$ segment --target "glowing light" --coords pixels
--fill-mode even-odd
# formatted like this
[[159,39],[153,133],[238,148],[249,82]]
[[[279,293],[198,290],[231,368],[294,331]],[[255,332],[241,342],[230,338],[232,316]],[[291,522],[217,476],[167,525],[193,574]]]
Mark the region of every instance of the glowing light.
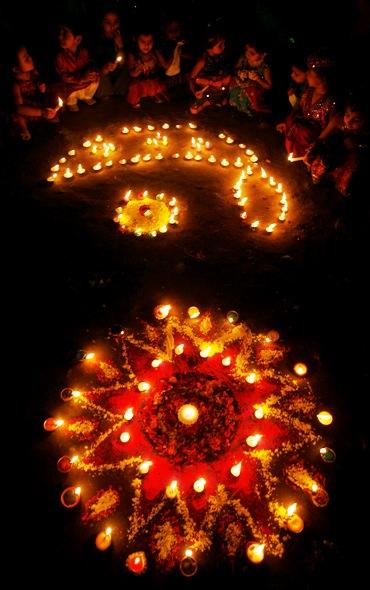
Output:
[[223,158],[220,163],[222,165],[220,166],[227,167],[230,165],[229,161],[225,158]]
[[123,134],[127,134],[129,133],[129,129],[128,127],[124,127],[121,129],[121,133]]
[[162,126],[162,128],[166,130],[167,129],[169,129],[170,125],[168,123],[164,123]]
[[86,140],[83,144],[84,149],[85,148],[87,148],[91,147],[92,144],[90,140]]
[[138,469],[141,474],[146,474],[148,473],[150,468],[153,464],[153,462],[151,461],[144,461],[139,465]]
[[243,143],[241,143],[239,144],[238,145],[240,149],[245,149],[246,147],[247,146]]
[[279,216],[279,218],[278,216],[279,221],[284,222],[286,218],[286,213],[283,211],[282,211]]
[[272,223],[268,225],[267,225],[265,229],[266,232],[271,234],[272,232],[273,234],[274,228],[275,230],[277,224],[276,223]]
[[99,143],[103,141],[103,137],[99,134],[95,137],[95,141]]
[[139,163],[141,159],[141,155],[139,154],[136,155],[130,158],[131,163],[135,164]]
[[96,171],[100,171],[102,169],[102,165],[101,162],[99,162],[93,166],[93,170]]
[[185,155],[184,157],[186,160],[190,160],[193,159],[194,156],[193,156],[192,152],[188,151]]
[[96,537],[95,542],[97,549],[104,551],[110,547],[112,540],[112,529],[111,527],[107,527],[105,531],[101,531]]
[[255,221],[251,223],[250,227],[253,229],[259,228],[257,227],[260,225],[260,221],[259,220],[255,220]]
[[260,434],[254,434],[256,435],[251,435],[247,437],[246,441],[247,445],[253,448],[256,447],[262,438],[262,435]]
[[248,148],[246,151],[246,155],[249,156],[250,156],[254,155],[254,151],[252,149]]
[[175,480],[173,480],[166,488],[166,496],[171,499],[174,499],[178,494],[178,482]]
[[266,179],[267,178],[267,174],[265,170],[263,170],[265,169],[261,167],[260,169],[261,171],[261,177],[262,179]]
[[202,160],[202,156],[200,154],[196,154],[194,158],[195,161],[199,161]]
[[200,493],[204,491],[206,484],[206,479],[202,477],[201,477],[194,482],[193,487],[194,491],[198,493]]
[[71,170],[67,166],[67,168],[63,176],[67,179],[72,178],[73,176],[73,174]]
[[264,554],[265,544],[252,543],[248,545],[247,550],[247,556],[248,558],[251,562],[256,564],[262,562],[264,558]]
[[150,384],[146,382],[139,382],[138,385],[138,390],[141,392],[145,392],[149,391],[150,387]]
[[122,432],[120,436],[120,440],[122,443],[126,443],[130,440],[131,436],[129,432],[125,431],[126,432]]
[[45,420],[43,425],[45,430],[48,431],[53,431],[59,428],[64,425],[64,419],[59,419],[49,418]]
[[155,359],[151,362],[151,366],[154,368],[158,368],[162,363],[163,362],[162,359]]
[[86,353],[84,359],[87,360],[93,360],[95,357],[95,353],[93,352],[88,352],[90,353]]
[[67,159],[65,157],[61,157],[59,160],[59,163],[63,164],[66,163]]
[[264,410],[262,406],[260,405],[256,405],[255,408],[254,415],[256,419],[262,419],[264,416]]
[[129,407],[124,413],[124,419],[127,421],[131,421],[133,419],[134,415],[134,411],[132,407]]
[[255,371],[251,371],[246,377],[246,381],[250,384],[254,384],[257,380],[257,373]]
[[184,344],[180,344],[176,346],[174,350],[176,355],[180,355],[183,354],[184,350]]
[[74,149],[72,149],[68,151],[68,155],[73,156],[77,155],[76,154],[76,150]]
[[52,172],[58,172],[60,168],[60,165],[58,164],[55,165],[50,168],[51,173]]
[[317,413],[317,418],[320,423],[326,426],[326,425],[330,425],[333,421],[333,416],[327,411],[321,411],[318,415]]
[[51,176],[47,177],[47,182],[52,183],[54,183],[57,177],[57,173],[53,173]]
[[226,317],[228,322],[231,324],[233,324],[237,322],[239,318],[239,314],[237,311],[233,310],[232,310],[228,312],[227,313]]
[[190,122],[189,122],[188,126],[192,129],[196,129],[197,128],[197,124]]
[[208,346],[204,348],[200,351],[200,356],[203,358],[208,358],[210,355],[212,348],[211,350],[211,346]]
[[155,307],[154,311],[154,315],[156,318],[161,320],[166,318],[169,314],[171,309],[171,305],[167,304],[165,305],[159,305]]
[[212,153],[208,159],[208,162],[211,163],[216,163],[217,160],[216,159],[214,155]]
[[243,167],[243,163],[240,157],[238,157],[234,162],[234,166],[238,168],[239,168]]
[[226,143],[231,145],[232,144],[234,143],[234,139],[230,137],[227,137],[226,139]]
[[231,364],[231,357],[229,356],[225,357],[221,360],[223,366],[230,366]]
[[250,160],[253,164],[254,163],[258,162],[258,159],[257,154],[256,156],[255,154],[251,156]]
[[72,392],[72,396],[75,398],[77,398],[81,396],[82,395],[80,391],[78,390],[73,390]]
[[227,136],[223,133],[221,133],[217,136],[221,139],[225,139],[226,137]]
[[150,124],[149,125],[148,123],[147,128],[149,131],[153,131],[155,130],[155,126],[154,126]]
[[178,413],[178,417],[179,421],[186,425],[191,425],[195,423],[198,419],[199,415],[199,412],[195,405],[189,404],[185,404],[179,408]]
[[245,220],[247,217],[247,213],[248,212],[244,211],[240,214],[241,219]]
[[188,311],[189,318],[194,319],[198,318],[200,314],[200,312],[199,308],[195,306],[192,306],[188,308],[187,313]]
[[85,169],[82,165],[83,164],[79,163],[77,169],[77,173],[81,175],[85,173],[86,170]]
[[302,376],[306,374],[308,369],[307,370],[307,366],[303,363],[296,363],[293,369],[295,373],[299,376]]
[[178,159],[180,156],[181,155],[177,152],[173,154],[172,155],[171,157],[175,159]]
[[137,133],[140,133],[142,130],[142,128],[138,126],[133,126],[133,130]]
[[239,463],[232,466],[230,470],[231,474],[235,477],[239,477],[241,472],[242,461],[239,462]]

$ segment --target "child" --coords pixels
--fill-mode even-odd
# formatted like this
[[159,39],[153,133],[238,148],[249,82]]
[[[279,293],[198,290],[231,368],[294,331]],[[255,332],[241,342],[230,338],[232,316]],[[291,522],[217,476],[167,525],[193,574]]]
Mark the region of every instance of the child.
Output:
[[205,54],[201,57],[195,65],[190,75],[190,87],[197,100],[190,108],[190,112],[195,115],[207,107],[215,105],[225,105],[227,101],[228,90],[231,79],[230,75],[226,73],[226,69],[224,61],[225,39],[222,35],[216,34],[208,38]]
[[137,47],[135,52],[129,54],[128,59],[129,72],[131,77],[127,98],[128,103],[135,109],[141,108],[141,99],[145,97],[154,97],[156,102],[161,102],[168,100],[165,83],[159,78],[160,68],[166,69],[167,65],[160,52],[153,48],[154,43],[153,34],[148,32],[141,32],[137,37],[136,41]]
[[304,91],[300,100],[298,108],[294,109],[284,122],[277,125],[276,129],[285,135],[285,146],[288,153],[293,153],[294,158],[304,156],[315,140],[320,139],[324,139],[330,134],[334,127],[335,102],[329,91],[330,67],[332,63],[328,58],[312,56],[308,59],[308,67],[307,78],[308,88]]
[[78,27],[70,25],[61,27],[59,35],[59,42],[62,49],[56,56],[56,70],[61,81],[65,84],[66,104],[70,111],[79,111],[77,101],[82,100],[89,105],[96,104],[93,98],[99,83],[99,74],[91,68],[88,50],[80,47],[82,36]]
[[325,140],[315,142],[307,154],[306,159],[311,171],[312,179],[315,184],[326,178],[332,181],[339,192],[347,197],[350,193],[355,180],[363,173],[368,166],[369,158],[370,137],[369,132],[369,118],[368,105],[365,99],[350,98],[347,103],[343,117],[337,116],[335,120],[336,126],[331,135]]
[[307,87],[307,67],[303,60],[302,63],[298,58],[292,62],[291,71],[291,81],[288,88],[288,99],[293,109],[294,108],[298,108],[300,100],[303,93]]
[[102,29],[94,47],[94,60],[100,71],[100,79],[98,88],[96,94],[97,98],[108,97],[113,95],[120,96],[125,96],[127,92],[129,79],[128,74],[128,67],[121,34],[120,29],[120,21],[117,12],[110,10],[104,14],[101,25]]
[[266,93],[272,86],[271,71],[265,60],[267,53],[257,42],[251,42],[246,44],[244,55],[239,59],[236,68],[236,73],[230,93],[230,104],[250,116],[257,112],[260,113],[270,113],[271,111],[265,104],[264,100]]
[[192,57],[187,47],[188,43],[184,39],[182,24],[180,20],[176,18],[169,18],[165,23],[163,29],[164,34],[159,47],[161,54],[167,64],[166,73],[166,85],[168,90],[182,98],[188,89],[188,85],[189,71],[191,67]]
[[34,66],[33,60],[24,46],[20,46],[16,52],[16,64],[13,70],[13,84],[12,91],[15,111],[12,116],[14,124],[20,135],[21,139],[27,141],[31,139],[31,135],[28,126],[29,122],[43,118],[51,120],[56,119],[57,108],[51,108],[51,104],[47,105],[46,85],[40,81],[40,77]]

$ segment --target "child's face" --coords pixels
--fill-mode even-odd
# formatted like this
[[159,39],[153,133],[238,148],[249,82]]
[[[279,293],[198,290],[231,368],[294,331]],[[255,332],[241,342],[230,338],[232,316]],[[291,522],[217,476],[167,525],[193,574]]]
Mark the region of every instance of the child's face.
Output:
[[166,38],[172,41],[176,41],[180,39],[181,35],[181,27],[179,22],[177,21],[172,21],[174,22],[170,22],[166,25],[165,32]]
[[305,82],[306,78],[306,72],[300,69],[296,66],[292,66],[291,73],[291,79],[298,84],[302,84]]
[[141,52],[145,54],[149,53],[152,50],[153,46],[153,35],[149,34],[150,35],[145,35],[141,34],[143,35],[139,35],[137,42],[138,43],[138,47]]
[[211,51],[213,55],[220,55],[224,52],[225,48],[225,41],[226,40],[222,39],[216,43],[212,48]]
[[67,50],[76,51],[76,50],[82,39],[81,35],[75,36],[69,28],[65,27],[61,27],[59,35],[59,43],[62,48]]
[[246,47],[245,51],[245,55],[250,65],[257,65],[261,64],[266,56],[266,53],[259,53],[254,47],[247,44]]
[[19,69],[23,72],[28,72],[33,70],[34,68],[34,64],[32,58],[28,53],[26,48],[25,47],[21,47],[18,51],[16,56],[17,58],[17,62]]
[[108,12],[104,17],[103,21],[102,22],[102,26],[104,34],[107,38],[113,38],[119,29],[120,25],[120,22],[117,14],[113,12]]
[[344,116],[344,125],[348,130],[352,130],[354,131],[358,130],[362,127],[364,123],[364,119],[360,112],[358,112],[349,107],[347,107]]

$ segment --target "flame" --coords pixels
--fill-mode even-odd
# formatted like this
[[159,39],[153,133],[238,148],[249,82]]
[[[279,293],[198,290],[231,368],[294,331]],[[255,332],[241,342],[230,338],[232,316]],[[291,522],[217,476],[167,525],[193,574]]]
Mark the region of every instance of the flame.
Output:
[[289,506],[287,509],[287,514],[289,517],[293,515],[296,511],[297,507],[297,503],[294,503],[290,505]]
[[235,477],[239,477],[241,472],[242,462],[241,460],[240,462],[232,466],[230,470],[231,474]]

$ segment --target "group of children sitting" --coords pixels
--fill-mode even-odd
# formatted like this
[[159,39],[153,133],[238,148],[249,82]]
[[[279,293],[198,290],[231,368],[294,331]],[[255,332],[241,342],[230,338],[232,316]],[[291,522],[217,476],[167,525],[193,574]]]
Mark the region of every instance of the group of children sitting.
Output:
[[[58,39],[60,48],[55,59],[56,81],[48,86],[42,81],[26,48],[22,46],[17,48],[13,70],[13,123],[23,141],[30,139],[29,122],[43,118],[51,122],[58,121],[58,96],[70,111],[79,111],[78,100],[92,106],[98,100],[114,95],[123,97],[135,109],[140,109],[142,98],[151,97],[157,102],[169,101],[174,88],[185,94],[190,91],[195,97],[189,109],[194,116],[209,107],[229,104],[248,116],[272,113],[268,95],[272,87],[272,78],[265,47],[255,40],[249,40],[233,71],[228,68],[225,56],[225,37],[219,33],[208,37],[203,55],[196,61],[184,41],[181,23],[178,19],[168,20],[164,30],[164,37],[159,48],[155,48],[153,34],[145,29],[139,32],[130,51],[126,51],[121,33],[118,13],[110,10],[103,16],[99,34],[94,41],[91,54],[84,45],[82,31],[75,25],[66,23],[61,26]],[[350,97],[345,108],[338,109],[331,85],[333,63],[327,55],[318,53],[309,57],[306,63],[292,63],[290,86],[287,95],[293,110],[275,128],[284,135],[286,151],[296,157],[302,157],[316,183],[325,178],[331,178],[341,194],[350,194],[352,180],[368,156],[369,121],[366,100]]]

